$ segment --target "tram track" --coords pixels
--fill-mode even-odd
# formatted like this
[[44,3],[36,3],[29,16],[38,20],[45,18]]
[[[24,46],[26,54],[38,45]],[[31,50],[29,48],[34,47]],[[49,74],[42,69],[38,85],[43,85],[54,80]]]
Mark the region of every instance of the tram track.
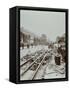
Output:
[[[34,61],[42,52],[41,50],[34,53],[35,53],[30,55],[30,58],[27,59],[25,62],[22,63],[22,64],[20,64],[20,68],[23,67],[23,65],[27,64],[30,61],[33,60]],[[24,57],[22,59],[24,59]],[[41,52],[40,51],[41,51]],[[40,53],[39,52],[40,52]]]
[[[36,63],[36,69],[35,69],[33,74],[32,75],[30,80],[33,80],[36,76],[36,75],[38,72],[44,61],[47,55],[46,51],[43,51],[42,54],[39,55],[31,64],[27,67],[26,68],[20,75],[21,77],[25,75],[30,69],[31,71],[32,66],[33,68]],[[28,61],[24,63],[25,65]]]

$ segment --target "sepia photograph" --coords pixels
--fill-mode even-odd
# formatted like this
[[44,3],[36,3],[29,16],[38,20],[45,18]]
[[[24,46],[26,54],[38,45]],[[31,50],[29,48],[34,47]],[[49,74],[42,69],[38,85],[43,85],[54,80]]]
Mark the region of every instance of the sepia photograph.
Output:
[[48,11],[43,11],[29,10],[25,10],[21,9],[20,12],[20,80],[32,80],[51,79],[66,78],[66,28],[65,23],[66,21],[65,16],[65,12]]

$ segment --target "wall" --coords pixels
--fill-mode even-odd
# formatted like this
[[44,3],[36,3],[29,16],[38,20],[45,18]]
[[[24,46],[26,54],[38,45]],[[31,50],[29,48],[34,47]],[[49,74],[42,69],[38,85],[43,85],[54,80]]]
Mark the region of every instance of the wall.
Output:
[[[9,74],[8,76],[9,70],[8,72],[9,68],[9,8],[13,6],[19,5],[24,6],[22,5],[27,6],[31,6],[46,7],[61,8],[66,8],[70,9],[70,2],[69,2],[70,0],[0,0],[0,43],[1,41],[0,46],[0,90],[15,90],[13,89],[22,90],[30,90],[28,89],[33,90],[31,89],[35,90],[39,89],[41,90],[45,90],[43,89],[48,90],[46,89],[51,90],[51,89],[56,90],[56,89],[59,90],[61,89],[65,90],[69,90],[70,86],[69,83],[70,85],[70,81],[66,82],[61,82],[45,83],[29,84],[25,84],[17,85],[10,83],[8,80]],[[70,19],[69,20],[70,22]]]

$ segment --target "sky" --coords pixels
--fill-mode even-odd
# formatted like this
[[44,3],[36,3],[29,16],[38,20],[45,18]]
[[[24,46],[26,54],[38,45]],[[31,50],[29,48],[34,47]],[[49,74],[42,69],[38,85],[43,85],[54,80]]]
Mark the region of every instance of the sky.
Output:
[[21,10],[20,13],[20,27],[25,27],[23,28],[39,36],[41,36],[41,34],[46,34],[47,38],[52,41],[55,41],[57,36],[60,36],[64,34],[65,32],[65,13],[63,12],[53,12],[43,11],[39,11],[25,10]]

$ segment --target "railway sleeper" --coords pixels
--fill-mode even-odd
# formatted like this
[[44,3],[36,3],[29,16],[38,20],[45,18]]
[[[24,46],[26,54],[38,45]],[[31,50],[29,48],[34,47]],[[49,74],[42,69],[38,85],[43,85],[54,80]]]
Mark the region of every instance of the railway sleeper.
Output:
[[37,68],[39,64],[36,63],[29,69],[35,71]]
[[46,65],[47,61],[45,61],[41,64],[43,65]]

